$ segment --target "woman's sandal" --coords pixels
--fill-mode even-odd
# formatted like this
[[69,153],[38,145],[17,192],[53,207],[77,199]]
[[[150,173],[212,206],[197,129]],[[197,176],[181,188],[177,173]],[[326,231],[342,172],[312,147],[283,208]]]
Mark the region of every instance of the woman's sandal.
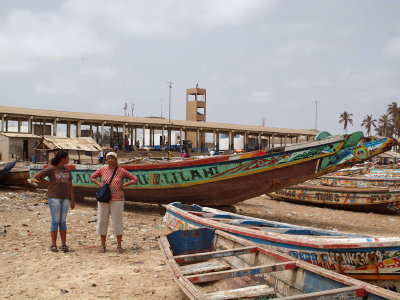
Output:
[[69,250],[68,246],[64,245],[62,245],[61,250],[65,253],[69,252]]
[[117,246],[117,252],[118,254],[122,254],[124,251],[124,250],[121,246]]
[[100,253],[105,253],[106,251],[106,247],[105,246],[101,246],[98,251]]
[[51,245],[50,250],[53,252],[58,252],[57,245]]

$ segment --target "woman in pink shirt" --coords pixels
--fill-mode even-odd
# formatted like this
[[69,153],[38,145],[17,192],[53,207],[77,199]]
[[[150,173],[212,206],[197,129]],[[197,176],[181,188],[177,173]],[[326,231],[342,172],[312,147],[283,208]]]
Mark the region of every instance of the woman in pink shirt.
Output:
[[[117,252],[122,254],[123,250],[122,245],[123,223],[124,197],[123,188],[138,182],[138,178],[124,169],[119,167],[117,163],[117,154],[114,152],[109,152],[106,156],[107,164],[108,165],[94,172],[91,176],[91,181],[100,186],[101,186],[109,182],[116,167],[117,169],[110,186],[111,192],[111,200],[108,202],[98,202],[98,209],[97,232],[101,237],[101,247],[99,250],[100,254],[106,252],[106,239],[110,213],[112,219],[113,229],[113,233],[117,238]],[[129,181],[123,184],[124,178],[130,179]],[[96,180],[100,177],[101,181]]]

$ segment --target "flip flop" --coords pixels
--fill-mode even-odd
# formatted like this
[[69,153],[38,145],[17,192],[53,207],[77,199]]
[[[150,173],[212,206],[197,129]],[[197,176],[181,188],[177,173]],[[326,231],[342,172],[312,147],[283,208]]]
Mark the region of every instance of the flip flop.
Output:
[[69,252],[69,250],[68,246],[64,245],[62,245],[61,250],[65,253]]
[[117,252],[118,254],[122,254],[124,251],[124,250],[121,246],[117,246]]
[[106,247],[105,246],[101,246],[98,251],[100,253],[105,253],[106,251]]
[[57,245],[51,245],[50,250],[53,252],[58,252]]

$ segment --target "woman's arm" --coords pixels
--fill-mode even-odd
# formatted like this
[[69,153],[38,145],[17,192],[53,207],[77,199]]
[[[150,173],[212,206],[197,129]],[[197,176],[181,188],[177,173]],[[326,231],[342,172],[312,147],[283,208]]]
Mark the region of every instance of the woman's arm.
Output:
[[[48,187],[50,183],[49,181],[44,179],[42,173],[43,172],[37,172],[36,174],[35,172],[34,178],[38,181],[40,185],[47,187]],[[47,177],[47,176],[48,175],[44,176]]]
[[123,168],[124,176],[124,177],[130,179],[130,180],[122,185],[123,188],[133,184],[136,184],[138,182],[138,178],[134,175],[130,173],[124,169]]
[[96,171],[90,176],[91,181],[97,185],[101,187],[103,184],[99,181],[96,179],[99,177],[101,177],[101,169],[100,169]]

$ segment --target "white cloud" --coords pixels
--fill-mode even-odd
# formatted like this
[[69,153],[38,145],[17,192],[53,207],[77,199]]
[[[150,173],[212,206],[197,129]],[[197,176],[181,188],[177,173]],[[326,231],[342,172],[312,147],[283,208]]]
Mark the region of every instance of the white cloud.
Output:
[[277,54],[285,56],[289,56],[306,55],[311,55],[322,52],[327,51],[331,51],[336,47],[330,42],[319,41],[315,41],[308,39],[296,39],[298,40],[293,40],[285,43],[280,46],[276,49]]
[[64,10],[86,22],[101,24],[107,30],[111,30],[118,34],[142,37],[158,37],[177,36],[192,33],[192,30],[201,29],[213,29],[222,26],[239,25],[261,11],[261,7],[267,7],[272,5],[275,1],[250,0],[246,1],[238,0],[205,0],[201,1],[189,0],[181,0],[161,1],[157,0],[139,1],[119,1],[97,0],[87,1],[71,0],[66,2],[63,6]]
[[37,83],[33,85],[33,89],[35,93],[42,94],[50,95],[59,94],[73,94],[75,93],[75,89],[73,85],[67,81],[65,80],[62,81],[58,80],[54,80],[48,83]]
[[14,10],[9,13],[6,19],[0,22],[0,73],[11,72],[9,73],[28,71],[38,67],[41,63],[49,61],[55,61],[74,58],[78,58],[86,55],[103,53],[109,50],[110,45],[99,40],[96,36],[95,32],[83,24],[75,22],[67,16],[53,13],[35,13],[19,10]]
[[320,88],[324,88],[328,87],[332,85],[332,81],[325,78],[298,78],[294,80],[289,84],[289,87],[296,89],[301,89]]
[[398,37],[393,37],[383,49],[383,53],[385,56],[392,57],[400,57],[400,36],[396,36]]
[[97,68],[88,68],[82,69],[79,73],[80,76],[83,77],[95,77],[103,79],[111,80],[116,78],[118,74],[118,70],[109,68],[95,67]]
[[274,99],[273,98],[273,94],[272,92],[264,91],[255,91],[251,93],[248,98],[248,102],[256,104],[255,103],[267,104],[272,103],[273,103]]

